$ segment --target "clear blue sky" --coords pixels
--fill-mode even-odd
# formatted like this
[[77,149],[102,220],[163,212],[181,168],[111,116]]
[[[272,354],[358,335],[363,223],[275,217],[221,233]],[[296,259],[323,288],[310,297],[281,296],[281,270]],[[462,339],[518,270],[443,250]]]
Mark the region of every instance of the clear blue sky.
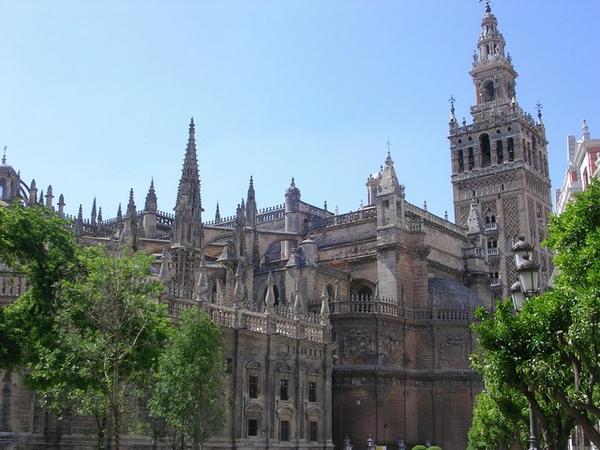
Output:
[[[64,193],[69,213],[75,213],[80,202],[88,215],[94,195],[107,218],[115,215],[118,202],[126,203],[130,186],[135,189],[137,205],[141,208],[151,177],[155,179],[160,210],[172,211],[191,115],[196,121],[205,219],[212,219],[217,199],[223,214],[231,214],[246,191],[249,176],[254,174],[258,207],[282,203],[291,176],[295,177],[305,201],[346,211],[357,208],[366,197],[365,179],[384,162],[389,137],[400,183],[405,183],[407,199],[420,206],[427,199],[429,210],[440,215],[452,210],[448,133],[449,95],[454,94],[459,121],[475,99],[469,72],[484,6],[473,0],[260,0],[168,1],[0,0],[0,146],[8,145],[8,159],[28,182],[34,177],[42,189],[52,183],[55,195]],[[587,118],[593,136],[600,136],[599,2],[595,0],[497,0],[492,5],[518,73],[517,100],[531,114],[538,99],[544,104],[544,120],[548,132],[553,189],[561,184],[566,162],[566,135],[580,135],[581,120]]]

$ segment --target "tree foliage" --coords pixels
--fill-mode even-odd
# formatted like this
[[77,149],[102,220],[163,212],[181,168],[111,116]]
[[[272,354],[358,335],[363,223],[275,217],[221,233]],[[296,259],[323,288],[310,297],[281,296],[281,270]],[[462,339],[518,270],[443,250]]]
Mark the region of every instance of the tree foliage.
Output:
[[[79,258],[86,270],[77,275],[74,280],[62,280],[58,293],[54,329],[55,345],[41,350],[39,361],[30,365],[28,376],[38,391],[45,395],[49,405],[56,410],[66,406],[80,414],[92,414],[97,418],[101,437],[103,425],[108,415],[112,420],[112,430],[116,448],[119,448],[125,409],[143,395],[148,376],[154,369],[171,327],[163,307],[156,302],[162,289],[161,284],[150,277],[151,256],[140,254],[111,256],[101,247],[80,249]],[[136,416],[130,412],[127,417]]]
[[79,269],[78,261],[76,257],[77,247],[72,235],[65,221],[56,217],[51,211],[41,207],[24,208],[18,204],[10,208],[0,208],[0,261],[12,270],[21,272],[25,275],[29,288],[16,302],[5,308],[0,308],[0,367],[10,369],[37,359],[37,353],[40,348],[51,346],[53,337],[51,331],[56,303],[58,282],[65,279],[71,279]]
[[225,371],[220,329],[210,319],[206,313],[196,307],[185,311],[182,315],[180,325],[173,335],[160,359],[159,368],[156,378],[154,396],[151,402],[151,409],[154,414],[164,418],[176,433],[172,446],[191,444],[196,448],[212,434],[222,427],[226,408],[224,394]]
[[[538,418],[545,444],[549,448],[563,448],[573,424],[579,425],[594,444],[600,447],[600,434],[595,426],[600,418],[600,389],[598,385],[600,374],[600,181],[594,179],[586,191],[577,195],[576,199],[568,205],[564,213],[551,219],[546,245],[555,252],[554,261],[557,271],[552,289],[526,301],[522,311],[517,315],[512,313],[509,301],[500,303],[494,315],[481,314],[482,321],[474,326],[479,342],[479,349],[474,358],[476,367],[484,377],[486,385],[496,383],[518,391],[531,402]],[[503,416],[507,412],[500,407]]]
[[73,412],[96,417],[98,425],[98,446],[102,446],[103,434],[108,417],[112,418],[115,441],[118,449],[123,410],[130,399],[141,394],[148,376],[155,366],[171,327],[163,308],[157,301],[162,288],[159,282],[150,277],[151,257],[142,254],[110,256],[102,247],[86,248],[78,246],[67,223],[46,208],[14,206],[10,208],[0,208],[0,260],[12,270],[25,274],[29,289],[11,305],[0,309],[0,365],[5,369],[23,371],[26,384],[37,392],[48,407],[58,412]]

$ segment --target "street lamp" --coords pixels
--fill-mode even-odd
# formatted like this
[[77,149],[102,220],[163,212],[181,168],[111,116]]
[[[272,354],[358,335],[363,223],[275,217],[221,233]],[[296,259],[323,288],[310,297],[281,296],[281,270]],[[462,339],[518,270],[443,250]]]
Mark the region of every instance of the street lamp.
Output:
[[521,284],[518,280],[510,287],[510,293],[513,301],[513,305],[516,312],[520,312],[522,308],[524,300],[524,295],[522,291]]
[[[531,244],[525,241],[524,237],[519,237],[519,240],[512,246],[512,251],[515,255],[515,259],[519,280],[512,285],[510,291],[516,313],[521,311],[525,299],[533,296],[539,293],[539,266],[532,261],[533,247]],[[530,436],[530,445],[529,450],[537,450],[537,423],[532,403],[533,402],[529,402]]]

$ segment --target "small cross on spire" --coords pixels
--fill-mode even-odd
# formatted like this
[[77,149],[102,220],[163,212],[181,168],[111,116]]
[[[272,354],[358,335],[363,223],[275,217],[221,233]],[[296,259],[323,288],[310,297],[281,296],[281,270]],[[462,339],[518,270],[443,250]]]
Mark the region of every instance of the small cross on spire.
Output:
[[452,94],[448,100],[451,105],[451,112],[454,113],[455,111],[454,102],[455,104],[455,99]]

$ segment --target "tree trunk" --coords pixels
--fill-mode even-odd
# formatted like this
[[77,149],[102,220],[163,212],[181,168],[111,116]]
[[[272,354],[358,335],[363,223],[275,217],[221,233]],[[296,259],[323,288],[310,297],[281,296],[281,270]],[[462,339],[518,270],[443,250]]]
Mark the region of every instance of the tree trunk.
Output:
[[562,395],[558,394],[556,398],[559,402],[563,408],[565,408],[568,413],[571,414],[576,424],[580,425],[583,429],[584,433],[596,447],[600,447],[600,432],[595,429],[595,423],[589,420],[585,412],[580,411],[574,407],[568,402],[567,398]]
[[107,418],[105,414],[104,416],[100,417],[96,416],[97,432],[96,450],[104,450],[104,443],[106,427],[106,422]]
[[114,427],[113,431],[115,439],[115,450],[119,450],[121,449],[120,444],[120,413],[119,409],[117,405],[113,405],[113,421]]
[[113,431],[115,439],[115,450],[120,450],[120,437],[121,423],[119,399],[119,382],[118,365],[113,356],[113,384],[112,389],[113,389],[111,405],[112,409],[113,421]]

